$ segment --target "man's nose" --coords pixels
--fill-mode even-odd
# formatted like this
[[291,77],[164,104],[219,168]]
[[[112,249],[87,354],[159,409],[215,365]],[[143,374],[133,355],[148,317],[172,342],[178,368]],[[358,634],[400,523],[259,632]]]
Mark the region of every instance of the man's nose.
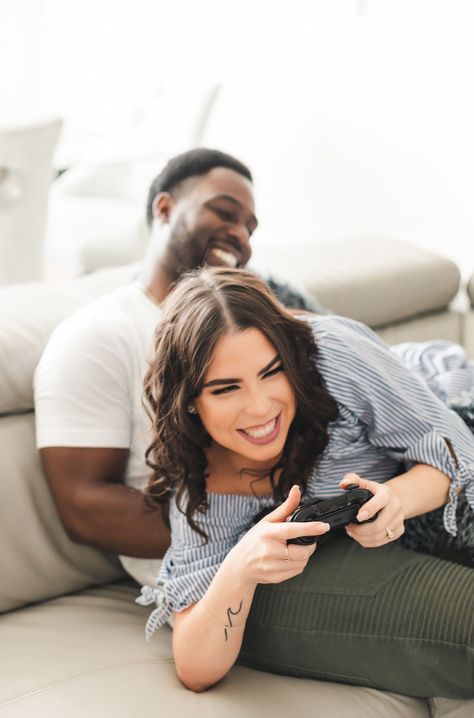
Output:
[[241,259],[241,266],[245,266],[251,257],[252,251],[250,240],[250,232],[245,224],[239,225],[235,224],[228,228],[228,236],[234,241],[238,243],[238,246],[242,256]]
[[244,246],[249,244],[250,236],[250,232],[247,226],[243,223],[236,223],[229,226],[228,231],[229,235],[237,239],[240,245]]

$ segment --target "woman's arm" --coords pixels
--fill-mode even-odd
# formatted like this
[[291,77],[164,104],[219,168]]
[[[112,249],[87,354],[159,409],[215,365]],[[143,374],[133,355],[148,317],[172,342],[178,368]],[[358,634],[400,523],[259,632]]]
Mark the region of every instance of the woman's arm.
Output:
[[314,536],[323,534],[329,530],[329,525],[321,522],[299,523],[290,523],[285,520],[299,505],[301,495],[298,487],[293,487],[286,501],[251,528],[229,553],[219,569],[206,593],[200,601],[174,615],[173,650],[178,676],[185,686],[195,691],[203,691],[221,679],[234,664],[240,650],[245,625],[251,606],[257,583],[279,583],[301,573],[315,549],[315,544],[307,546],[293,544],[287,545],[288,539],[303,535]]
[[[425,503],[420,492],[422,503],[418,509],[415,487],[411,497],[401,488],[403,501],[415,499],[415,507],[406,507],[406,511],[422,513],[445,503],[444,528],[454,536],[456,532],[456,499],[460,487],[464,487],[471,502],[474,491],[474,445],[471,432],[461,419],[435,396],[421,375],[408,367],[367,328],[352,322],[345,327],[336,319],[328,318],[317,326],[326,328],[319,343],[320,352],[319,366],[329,392],[362,426],[367,442],[381,452],[386,451],[389,457],[410,466],[422,465],[434,467],[451,480],[448,499],[434,496],[434,503]],[[425,473],[427,480],[421,490],[431,492],[430,479]]]
[[403,515],[405,519],[411,518],[434,510],[446,504],[449,499],[449,489],[451,481],[447,475],[435,467],[424,464],[417,464],[406,472],[389,480],[385,483],[400,502]]
[[225,560],[204,597],[196,604],[174,615],[173,642],[173,651],[178,677],[187,688],[197,692],[205,690],[221,679],[233,665],[239,653],[246,622],[250,609],[256,586],[246,582],[232,563]]

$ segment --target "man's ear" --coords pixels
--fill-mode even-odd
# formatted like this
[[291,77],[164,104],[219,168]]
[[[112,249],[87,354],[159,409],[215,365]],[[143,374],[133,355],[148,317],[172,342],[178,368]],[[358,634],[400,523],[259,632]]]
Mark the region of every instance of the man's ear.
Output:
[[156,196],[153,202],[152,208],[154,220],[158,220],[163,224],[169,223],[172,209],[175,203],[175,200],[169,192],[159,192]]

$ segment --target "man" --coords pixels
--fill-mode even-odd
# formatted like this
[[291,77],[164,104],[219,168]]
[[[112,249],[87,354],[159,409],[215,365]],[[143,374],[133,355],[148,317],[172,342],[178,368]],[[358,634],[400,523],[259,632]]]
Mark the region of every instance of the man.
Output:
[[[147,207],[147,217],[151,230],[151,239],[141,272],[136,281],[96,300],[62,323],[53,334],[37,369],[35,380],[37,424],[37,441],[48,482],[66,530],[73,539],[120,555],[125,568],[141,583],[149,583],[156,574],[156,559],[163,555],[169,543],[169,533],[160,511],[148,507],[141,492],[149,474],[143,457],[150,440],[150,426],[142,401],[144,376],[155,328],[160,318],[160,303],[183,272],[202,265],[245,266],[251,255],[250,238],[257,225],[251,175],[247,167],[231,156],[214,150],[196,149],[173,158],[151,185]],[[293,306],[308,308],[302,298],[273,282],[272,289],[284,291],[280,298]]]

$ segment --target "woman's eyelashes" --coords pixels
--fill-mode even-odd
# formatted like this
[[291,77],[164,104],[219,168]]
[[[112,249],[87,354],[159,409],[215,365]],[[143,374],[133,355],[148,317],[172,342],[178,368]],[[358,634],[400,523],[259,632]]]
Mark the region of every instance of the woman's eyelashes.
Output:
[[266,378],[275,375],[280,372],[284,369],[282,364],[280,364],[275,367],[271,369],[263,375],[263,378]]
[[212,390],[211,393],[213,395],[217,395],[229,393],[239,388],[239,386],[234,384],[235,385],[231,385],[218,389]]
[[[240,385],[236,384],[232,384],[221,388],[212,390],[211,393],[213,395],[218,395],[227,394],[232,392],[240,388]],[[284,365],[280,364],[266,372],[262,375],[262,379],[268,378],[273,376],[279,373],[284,370],[283,366]]]

